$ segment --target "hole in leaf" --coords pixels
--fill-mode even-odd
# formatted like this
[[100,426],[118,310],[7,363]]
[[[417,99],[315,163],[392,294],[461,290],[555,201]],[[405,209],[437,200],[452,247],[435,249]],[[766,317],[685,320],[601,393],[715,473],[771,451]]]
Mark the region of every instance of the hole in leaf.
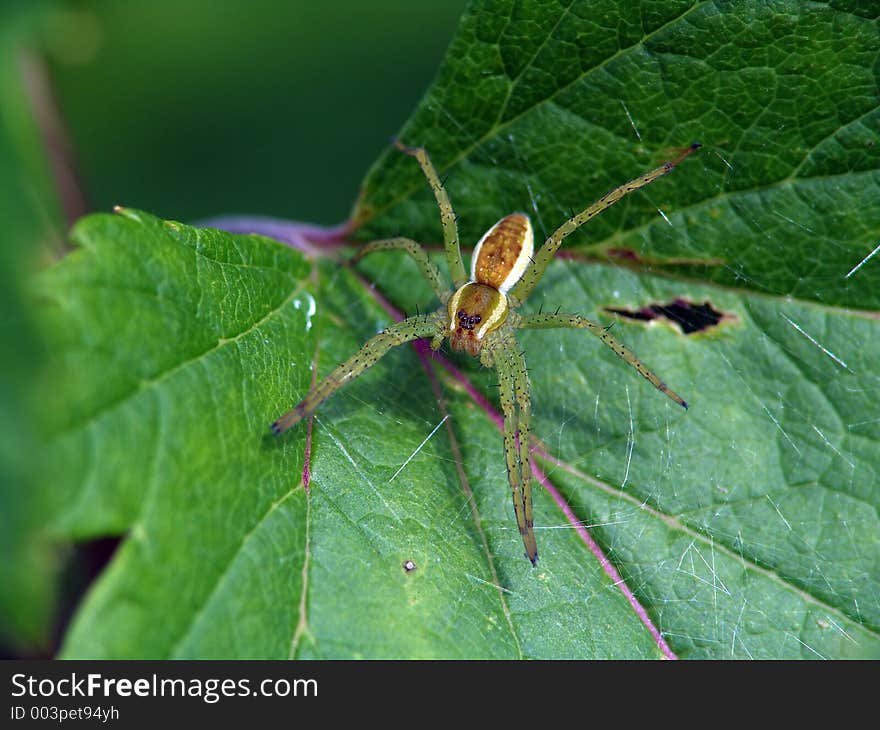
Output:
[[700,304],[683,299],[677,299],[665,304],[652,304],[637,310],[631,310],[623,308],[605,307],[605,311],[630,319],[641,321],[649,321],[659,318],[664,318],[675,324],[686,335],[707,330],[716,326],[722,321],[732,319],[732,315],[729,315],[715,309],[708,301]]

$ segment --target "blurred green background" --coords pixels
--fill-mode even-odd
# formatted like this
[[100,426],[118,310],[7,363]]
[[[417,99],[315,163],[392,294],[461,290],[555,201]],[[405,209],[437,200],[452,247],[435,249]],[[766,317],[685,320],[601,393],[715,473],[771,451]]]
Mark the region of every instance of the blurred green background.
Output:
[[42,24],[42,39],[57,100],[67,125],[89,205],[100,210],[120,202],[171,218],[188,219],[230,212],[264,213],[328,223],[341,221],[348,214],[364,172],[404,121],[431,80],[455,28],[464,1],[394,0],[332,0],[325,2],[253,0],[217,3],[210,0],[99,1],[55,3]]
[[[64,557],[23,546],[20,536],[35,517],[27,501],[27,466],[37,445],[29,428],[30,378],[40,360],[18,283],[29,268],[60,254],[71,218],[123,204],[183,222],[239,212],[334,224],[347,218],[367,169],[402,125],[432,79],[465,4],[463,0],[330,0],[326,1],[236,0],[220,3],[205,0],[5,0],[0,6],[0,214],[5,222],[0,247],[0,351],[2,355],[0,431],[0,544],[6,566],[0,573],[6,589],[0,597],[0,655],[50,655],[66,617],[114,544],[81,549]],[[62,575],[62,596],[55,595],[55,573]]]

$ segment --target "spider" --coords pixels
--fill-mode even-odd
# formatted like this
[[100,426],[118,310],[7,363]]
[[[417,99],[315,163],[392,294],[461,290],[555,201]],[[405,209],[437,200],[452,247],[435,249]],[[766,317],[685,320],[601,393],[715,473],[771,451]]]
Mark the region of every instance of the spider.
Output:
[[354,356],[337,367],[310,391],[303,400],[271,425],[272,433],[279,435],[309,416],[343,385],[358,377],[394,347],[419,338],[431,338],[431,348],[436,351],[448,337],[451,348],[479,358],[482,365],[495,368],[499,377],[500,401],[504,417],[504,449],[516,520],[529,561],[535,566],[537,559],[530,480],[529,425],[531,408],[526,363],[515,336],[516,329],[551,328],[576,328],[588,330],[665,395],[686,409],[688,405],[601,324],[576,314],[543,313],[522,315],[517,312],[541,278],[564,239],[592,217],[668,172],[701,146],[698,142],[682,150],[675,158],[613,190],[561,224],[534,255],[534,232],[528,215],[513,212],[495,223],[478,241],[472,255],[470,276],[466,276],[459,245],[456,217],[447,194],[424,148],[407,147],[397,140],[394,147],[417,160],[431,188],[440,211],[445,251],[454,289],[445,287],[438,269],[420,244],[402,237],[373,241],[361,247],[352,260],[353,264],[374,251],[402,251],[412,256],[443,306],[431,314],[405,318],[370,339]]

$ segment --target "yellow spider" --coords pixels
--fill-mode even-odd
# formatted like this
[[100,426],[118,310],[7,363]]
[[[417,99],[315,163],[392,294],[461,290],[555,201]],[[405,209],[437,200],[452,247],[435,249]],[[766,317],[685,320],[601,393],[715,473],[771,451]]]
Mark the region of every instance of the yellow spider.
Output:
[[673,160],[616,188],[579,213],[569,218],[548,238],[534,256],[534,232],[527,215],[515,212],[501,219],[484,234],[474,249],[469,278],[462,262],[455,215],[446,192],[424,148],[409,148],[396,141],[395,147],[419,161],[440,209],[446,255],[455,291],[444,286],[440,273],[420,244],[402,237],[369,242],[359,250],[352,262],[378,250],[403,250],[412,256],[444,306],[430,314],[411,317],[394,324],[371,339],[354,356],[337,367],[298,404],[271,425],[272,433],[279,435],[313,413],[338,388],[362,374],[393,347],[420,338],[431,338],[431,348],[437,351],[446,337],[453,349],[479,358],[483,366],[495,368],[499,376],[501,405],[504,415],[504,447],[517,524],[529,559],[535,565],[537,558],[530,479],[529,434],[530,409],[529,384],[525,360],[514,336],[517,328],[582,328],[591,332],[654,386],[686,409],[688,404],[653,373],[635,355],[600,324],[581,316],[568,314],[541,314],[521,315],[517,313],[541,277],[564,239],[587,221],[628,194],[668,173],[701,145],[697,142],[682,150]]

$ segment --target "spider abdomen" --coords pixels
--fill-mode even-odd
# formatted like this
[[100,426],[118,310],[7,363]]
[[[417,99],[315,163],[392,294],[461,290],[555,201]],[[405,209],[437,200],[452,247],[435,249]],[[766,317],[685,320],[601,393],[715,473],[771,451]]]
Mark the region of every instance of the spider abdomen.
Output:
[[521,278],[532,256],[534,248],[534,235],[530,219],[523,213],[513,213],[501,219],[485,233],[475,247],[471,267],[471,281],[489,286],[505,294]]

